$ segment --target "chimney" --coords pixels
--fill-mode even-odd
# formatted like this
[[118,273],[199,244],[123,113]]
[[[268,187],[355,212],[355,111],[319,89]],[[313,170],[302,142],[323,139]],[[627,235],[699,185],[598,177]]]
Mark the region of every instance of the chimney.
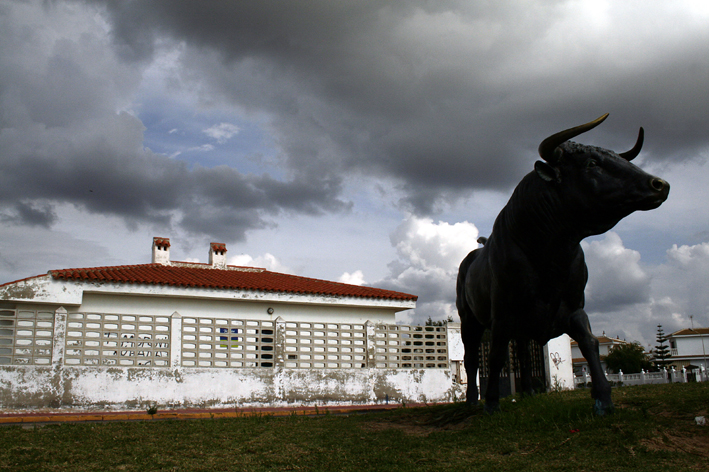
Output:
[[226,254],[227,250],[226,248],[226,244],[222,243],[215,243],[213,241],[210,245],[209,256],[209,264],[214,268],[222,269],[226,269]]
[[170,265],[170,243],[169,238],[153,237],[152,254],[152,263],[156,263],[164,265]]

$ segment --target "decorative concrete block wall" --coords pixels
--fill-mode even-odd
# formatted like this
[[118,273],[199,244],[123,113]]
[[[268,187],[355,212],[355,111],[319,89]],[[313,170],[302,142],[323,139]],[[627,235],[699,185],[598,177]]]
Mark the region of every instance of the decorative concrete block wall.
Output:
[[208,407],[319,404],[362,404],[386,401],[419,402],[444,402],[463,397],[463,386],[449,359],[449,331],[455,336],[460,328],[407,326],[366,323],[323,323],[277,319],[273,321],[239,319],[231,317],[184,317],[177,312],[168,317],[97,313],[69,313],[62,307],[53,313],[22,310],[1,310],[0,319],[0,408],[137,408],[156,403],[172,407]]

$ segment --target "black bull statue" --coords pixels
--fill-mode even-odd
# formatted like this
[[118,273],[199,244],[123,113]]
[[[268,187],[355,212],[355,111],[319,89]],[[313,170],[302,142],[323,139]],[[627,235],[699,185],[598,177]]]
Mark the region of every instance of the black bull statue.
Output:
[[529,342],[534,340],[541,345],[566,332],[576,341],[590,368],[595,413],[602,415],[613,412],[610,387],[601,368],[597,338],[592,334],[587,314],[584,310],[584,291],[588,276],[580,241],[588,236],[603,234],[635,210],[651,210],[661,205],[668,197],[669,183],[649,174],[629,162],[639,154],[643,140],[642,127],[633,150],[620,154],[601,148],[574,143],[568,140],[595,127],[605,120],[607,114],[593,121],[552,135],[539,144],[539,154],[543,160],[535,163],[534,170],[523,178],[498,216],[488,240],[481,239],[482,247],[471,252],[461,263],[457,281],[457,308],[462,322],[462,337],[465,349],[465,366],[470,384],[467,393],[467,403],[478,404],[478,390],[476,377],[479,366],[478,348],[485,329],[491,330],[489,377],[485,400],[485,411],[492,412],[499,409],[499,377],[506,360],[509,341],[515,338],[521,375],[521,392],[532,395]]

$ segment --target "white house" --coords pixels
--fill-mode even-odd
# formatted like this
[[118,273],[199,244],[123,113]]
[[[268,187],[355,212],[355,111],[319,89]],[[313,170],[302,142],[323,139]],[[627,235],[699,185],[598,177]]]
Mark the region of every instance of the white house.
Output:
[[[612,348],[617,345],[626,344],[630,344],[629,342],[618,338],[613,338],[606,336],[604,331],[602,336],[597,336],[599,343],[599,354],[601,357],[601,364],[604,371],[608,369],[603,359],[607,356]],[[573,370],[575,373],[579,373],[583,371],[589,371],[588,362],[582,354],[576,341],[571,341],[571,353],[573,360]]]
[[670,346],[671,357],[669,359],[675,368],[680,369],[685,366],[688,370],[692,367],[703,367],[706,371],[709,367],[707,360],[709,356],[709,328],[699,328],[691,329],[687,328],[672,333],[667,336]]
[[225,244],[211,243],[208,264],[170,261],[170,239],[154,237],[151,264],[54,270],[42,275],[0,285],[0,408],[85,407],[131,408],[155,403],[167,406],[212,406],[310,404],[321,402],[348,403],[373,403],[379,401],[446,401],[463,397],[459,368],[463,358],[459,349],[448,350],[448,330],[459,331],[456,326],[420,327],[395,325],[395,313],[416,307],[416,295],[278,273],[258,268],[227,266]]

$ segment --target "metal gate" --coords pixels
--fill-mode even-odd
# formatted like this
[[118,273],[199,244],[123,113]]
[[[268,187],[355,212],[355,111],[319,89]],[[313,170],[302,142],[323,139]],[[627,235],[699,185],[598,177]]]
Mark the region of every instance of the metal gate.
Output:
[[[516,341],[512,340],[509,344],[505,365],[500,376],[500,398],[512,395],[521,390],[521,374],[519,364],[516,353]],[[532,372],[532,387],[535,392],[542,392],[546,391],[546,376],[544,368],[544,361],[545,359],[543,347],[534,341],[530,341],[530,361]],[[489,371],[490,333],[488,330],[483,337],[479,349],[480,363],[479,371],[480,387],[480,394],[483,399],[488,385]]]

